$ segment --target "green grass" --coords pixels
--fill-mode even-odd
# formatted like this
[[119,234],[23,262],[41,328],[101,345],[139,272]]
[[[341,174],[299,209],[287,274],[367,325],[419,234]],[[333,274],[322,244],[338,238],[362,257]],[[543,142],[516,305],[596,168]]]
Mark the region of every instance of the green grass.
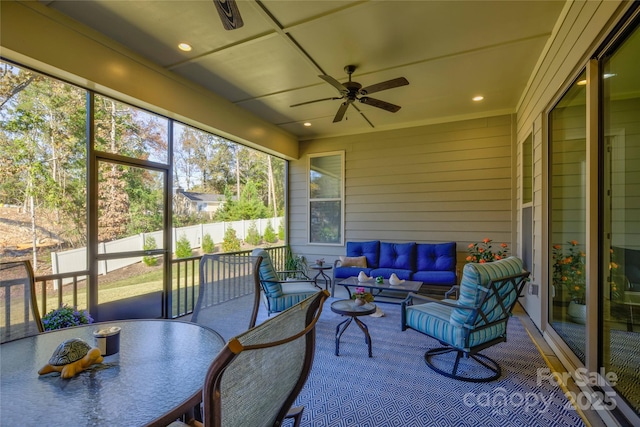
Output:
[[[147,273],[140,274],[105,283],[100,283],[102,276],[98,276],[99,303],[104,303],[141,296],[147,294],[162,291],[163,287],[162,281],[164,272],[162,268],[155,268]],[[188,290],[187,295],[187,307],[191,307],[192,301],[191,285],[195,286],[194,292],[197,296],[199,275],[198,267],[194,269],[192,282],[192,267],[187,267],[186,272]],[[46,311],[42,309],[40,297],[38,301],[40,314],[43,315],[57,307],[57,293],[48,295]],[[178,312],[176,293],[178,275],[177,268],[173,268],[172,280],[173,298],[173,314]],[[86,308],[87,295],[85,285],[78,288],[77,294],[78,308]],[[73,306],[73,291],[71,286],[67,285],[64,289],[62,299],[64,304]],[[185,269],[181,268],[180,291],[184,292]],[[181,293],[181,311],[185,311],[184,293]]]

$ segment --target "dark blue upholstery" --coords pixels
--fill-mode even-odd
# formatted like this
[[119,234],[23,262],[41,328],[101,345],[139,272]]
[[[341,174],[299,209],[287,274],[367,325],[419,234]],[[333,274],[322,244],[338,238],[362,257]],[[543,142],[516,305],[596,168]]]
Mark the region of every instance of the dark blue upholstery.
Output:
[[456,242],[448,242],[446,243],[430,244],[420,243],[416,244],[417,260],[416,270],[412,277],[412,280],[424,282],[424,284],[450,286],[455,285],[457,280],[456,271]]
[[455,271],[456,259],[456,242],[447,242],[449,243],[429,244],[417,244],[417,266],[416,271]]
[[368,241],[366,242],[347,242],[347,256],[352,257],[365,256],[367,260],[367,268],[377,268],[379,264],[380,241]]
[[370,276],[373,269],[378,267],[380,241],[368,241],[366,242],[347,242],[346,248],[347,250],[346,256],[351,257],[356,257],[365,256],[367,260],[367,268],[357,267],[342,267],[336,265],[333,271],[334,281],[337,279],[343,279],[359,275],[360,272],[364,272],[368,276]]
[[393,272],[401,279],[409,280],[415,270],[416,262],[416,245],[414,242],[408,243],[398,243],[380,242],[380,253],[379,268],[375,268],[371,271],[371,275],[375,277],[381,276],[388,279]]
[[387,279],[394,273],[401,279],[420,281],[427,285],[439,285],[447,288],[457,284],[456,265],[456,242],[438,243],[396,243],[373,241],[365,242],[347,242],[347,257],[367,256],[367,268],[355,267],[341,267],[338,260],[333,270],[334,280],[357,276],[362,271],[369,276],[381,276]]

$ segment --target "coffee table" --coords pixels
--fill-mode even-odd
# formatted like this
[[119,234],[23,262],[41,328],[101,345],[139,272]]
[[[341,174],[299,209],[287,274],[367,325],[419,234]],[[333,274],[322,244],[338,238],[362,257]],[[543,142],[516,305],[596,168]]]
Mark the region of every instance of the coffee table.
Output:
[[[398,285],[391,285],[388,279],[384,279],[382,283],[377,283],[374,277],[365,282],[360,282],[357,277],[353,276],[336,283],[346,288],[350,298],[351,294],[349,287],[363,287],[369,289],[374,297],[379,296],[382,292],[386,290],[407,292],[418,292],[423,282],[406,280]],[[405,298],[396,298],[398,297],[383,295],[387,298],[397,299],[401,300]]]
[[355,300],[348,299],[335,301],[331,305],[331,310],[336,313],[349,317],[345,320],[336,326],[336,344],[335,355],[339,357],[339,344],[341,336],[354,319],[355,322],[365,334],[365,342],[368,346],[368,353],[369,357],[372,357],[372,349],[371,338],[366,325],[356,317],[373,314],[376,310],[376,305],[372,303],[366,303],[363,305],[356,305]]

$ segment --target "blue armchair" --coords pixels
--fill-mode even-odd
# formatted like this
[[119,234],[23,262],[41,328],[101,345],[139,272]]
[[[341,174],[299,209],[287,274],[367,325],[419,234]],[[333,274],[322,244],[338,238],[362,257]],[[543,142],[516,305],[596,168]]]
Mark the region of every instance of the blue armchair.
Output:
[[506,340],[508,321],[514,306],[529,276],[529,272],[523,270],[522,261],[514,256],[499,261],[482,264],[465,264],[460,285],[452,288],[451,292],[458,288],[459,296],[457,300],[450,299],[438,300],[411,293],[402,304],[402,330],[413,329],[439,341],[445,347],[433,348],[425,352],[425,361],[430,368],[443,375],[464,381],[475,382],[493,381],[501,376],[501,369],[497,362],[478,352]]
[[313,280],[309,279],[285,279],[281,277],[275,269],[268,253],[263,249],[257,248],[252,251],[252,256],[257,257],[262,257],[259,269],[259,275],[263,298],[267,307],[269,315],[275,313],[283,311],[305,299],[317,293],[321,288],[317,286]]

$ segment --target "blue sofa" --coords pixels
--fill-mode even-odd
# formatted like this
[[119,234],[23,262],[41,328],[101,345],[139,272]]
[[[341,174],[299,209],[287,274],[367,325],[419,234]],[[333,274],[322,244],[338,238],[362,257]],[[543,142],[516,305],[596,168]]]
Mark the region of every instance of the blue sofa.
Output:
[[334,285],[343,279],[353,276],[358,276],[361,271],[370,276],[376,277],[381,276],[387,279],[394,273],[401,279],[419,281],[426,285],[432,285],[441,286],[448,290],[452,286],[457,284],[456,265],[456,242],[451,242],[434,244],[430,243],[400,243],[382,242],[377,241],[353,242],[347,242],[346,249],[346,256],[335,261],[333,272]]

